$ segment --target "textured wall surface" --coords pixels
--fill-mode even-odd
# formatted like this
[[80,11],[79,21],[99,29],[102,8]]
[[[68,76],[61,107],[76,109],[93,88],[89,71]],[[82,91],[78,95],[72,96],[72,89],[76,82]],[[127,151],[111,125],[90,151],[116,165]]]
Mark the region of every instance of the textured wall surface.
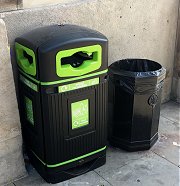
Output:
[[10,60],[10,51],[8,45],[6,28],[4,22],[0,18],[0,184],[12,181],[16,178],[22,177],[26,173],[24,165],[22,154],[22,140],[21,136],[20,123],[18,113],[17,103],[15,93],[14,82],[12,74],[12,68]]
[[[67,3],[70,3],[75,2],[80,0],[52,0],[54,1],[50,0],[0,0],[0,12],[12,11],[20,9],[24,9],[38,7],[42,7],[52,5]],[[82,0],[80,1],[85,1],[83,0]]]
[[0,0],[0,12],[6,11],[17,10],[17,8],[18,0]]
[[[175,59],[174,68],[173,82],[172,85],[172,99],[178,102],[179,104],[180,102],[180,16],[178,19],[178,23],[177,38],[177,46]],[[179,14],[180,12],[180,7],[179,9]]]
[[[21,3],[21,8],[26,9],[26,8],[30,8],[39,7],[52,5],[57,4],[66,3],[70,3],[78,1],[79,0],[52,0],[54,1],[50,0],[23,0],[22,5]],[[83,1],[85,0],[80,0]]]
[[6,24],[8,32],[9,41],[12,45],[15,38],[28,31],[43,25],[48,25],[58,23],[71,23],[86,26],[100,31],[108,37],[109,41],[109,64],[119,59],[126,58],[148,58],[159,62],[167,69],[167,73],[163,93],[163,101],[169,100],[170,96],[173,71],[174,50],[175,46],[176,32],[178,10],[178,0],[147,0],[143,1],[139,0],[136,1],[132,0],[118,0],[114,1],[108,0],[85,0],[67,4],[47,7],[43,8],[30,9],[4,13],[1,16],[4,20]]

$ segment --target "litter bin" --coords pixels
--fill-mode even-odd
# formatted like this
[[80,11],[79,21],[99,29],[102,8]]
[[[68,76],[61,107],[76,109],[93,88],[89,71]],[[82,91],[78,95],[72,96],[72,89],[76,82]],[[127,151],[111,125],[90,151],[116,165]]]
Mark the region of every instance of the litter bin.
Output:
[[111,145],[122,148],[129,151],[146,150],[150,148],[158,139],[158,130],[160,110],[161,100],[161,95],[162,87],[166,72],[164,68],[158,63],[150,60],[142,59],[124,59],[126,60],[121,60],[114,63],[109,67],[109,101],[108,105],[109,111],[109,124],[108,126],[109,130],[108,137]]
[[83,27],[72,25],[53,25],[39,28],[25,34],[15,40],[15,48],[18,67],[19,89],[19,105],[23,139],[25,143],[28,155],[32,164],[40,174],[47,182],[56,183],[85,173],[104,164],[106,159],[106,131],[107,85],[107,55],[108,45],[107,38],[99,32]]

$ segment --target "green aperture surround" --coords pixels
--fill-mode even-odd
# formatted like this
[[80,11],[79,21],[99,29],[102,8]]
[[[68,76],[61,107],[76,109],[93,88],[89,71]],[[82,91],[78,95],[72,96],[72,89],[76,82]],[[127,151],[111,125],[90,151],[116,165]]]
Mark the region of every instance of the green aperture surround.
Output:
[[[89,46],[77,48],[60,51],[57,53],[56,58],[56,72],[59,77],[65,77],[76,76],[80,76],[99,69],[101,67],[102,61],[102,49],[100,45],[91,45],[93,46]],[[69,57],[78,52],[81,52],[88,55],[92,55],[92,59],[86,60],[84,60],[82,64],[80,66],[76,67],[71,66],[71,64],[62,64],[62,59],[65,58]],[[75,60],[74,62],[76,62]]]
[[68,84],[66,85],[59,86],[58,89],[59,93],[70,91],[78,89],[87,87],[99,84],[99,78],[94,78],[92,79],[91,79],[75,83]]
[[71,113],[72,125],[72,129],[76,129],[82,127],[83,127],[89,124],[89,100],[87,99],[83,100],[77,102],[71,103]]
[[26,119],[33,125],[34,125],[34,121],[33,110],[32,100],[25,96],[24,98],[25,100],[25,105],[26,115]]
[[17,63],[20,68],[26,73],[30,75],[35,76],[36,74],[36,64],[35,53],[30,49],[16,42],[15,45],[16,55],[17,59]]

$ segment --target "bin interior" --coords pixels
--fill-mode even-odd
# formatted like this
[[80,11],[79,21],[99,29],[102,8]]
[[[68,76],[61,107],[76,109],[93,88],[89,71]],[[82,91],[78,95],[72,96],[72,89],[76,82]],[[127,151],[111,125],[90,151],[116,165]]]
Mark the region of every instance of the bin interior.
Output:
[[143,72],[156,71],[161,69],[163,67],[158,63],[150,60],[144,59],[124,59],[126,60],[121,60],[116,63],[115,62],[116,68],[119,68],[117,69],[125,71],[138,72]]
[[76,53],[71,56],[66,57],[62,58],[62,65],[70,64],[72,67],[76,68],[82,65],[82,63],[86,60],[92,60],[94,56],[94,53],[90,53],[90,54],[82,52],[78,52]]

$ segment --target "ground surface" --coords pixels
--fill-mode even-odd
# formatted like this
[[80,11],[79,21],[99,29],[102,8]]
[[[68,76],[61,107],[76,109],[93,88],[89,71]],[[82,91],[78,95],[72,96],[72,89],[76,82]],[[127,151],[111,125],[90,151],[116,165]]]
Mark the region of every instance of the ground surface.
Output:
[[[107,151],[107,164],[95,170],[83,175],[61,183],[57,184],[59,186],[163,186],[179,186],[179,171],[180,165],[179,161],[180,143],[179,137],[180,121],[180,108],[178,104],[171,101],[167,103],[162,105],[161,109],[161,113],[159,131],[159,139],[157,143],[148,151],[138,152],[129,153],[122,150],[109,147]],[[7,186],[38,186],[42,185],[45,186],[50,185],[45,182],[33,168],[30,168],[29,172],[29,176],[17,181]]]

